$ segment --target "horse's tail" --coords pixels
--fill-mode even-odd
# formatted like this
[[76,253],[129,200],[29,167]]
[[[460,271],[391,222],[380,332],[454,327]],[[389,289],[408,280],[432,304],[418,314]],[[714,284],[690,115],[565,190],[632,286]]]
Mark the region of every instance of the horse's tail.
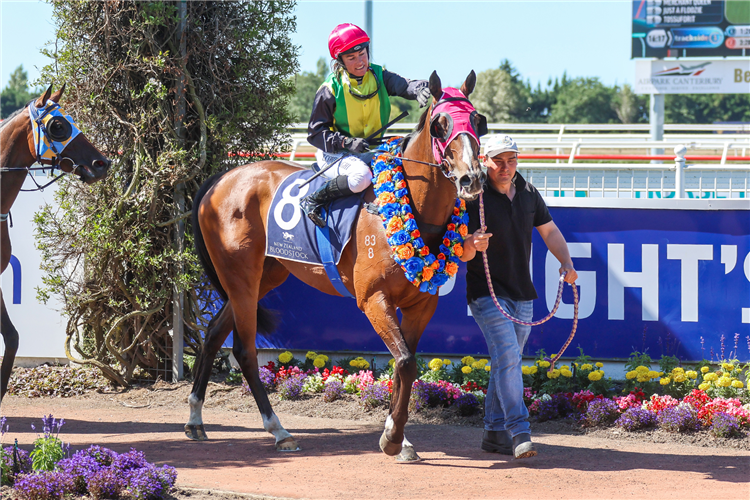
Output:
[[[192,222],[195,245],[199,260],[210,282],[225,302],[229,301],[228,296],[221,284],[213,264],[207,250],[198,219],[198,213],[201,202],[206,194],[220,179],[220,178],[229,171],[224,171],[211,176],[201,185],[194,198],[191,218]],[[274,312],[258,304],[257,317],[257,332],[270,334],[275,330],[278,324],[278,318]]]

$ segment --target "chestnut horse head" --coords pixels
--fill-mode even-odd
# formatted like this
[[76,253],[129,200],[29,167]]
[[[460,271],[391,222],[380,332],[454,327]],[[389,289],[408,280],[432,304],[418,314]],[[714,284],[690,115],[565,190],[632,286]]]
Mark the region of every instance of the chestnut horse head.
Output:
[[[44,94],[4,120],[0,126],[0,272],[4,271],[10,262],[11,248],[7,224],[9,211],[21,189],[26,176],[34,169],[33,164],[38,163],[44,167],[75,175],[88,184],[105,177],[111,163],[80,131],[71,117],[60,108],[59,101],[64,91],[64,86],[53,94],[51,85]],[[0,375],[0,401],[6,392],[18,344],[18,333],[8,317],[3,301],[0,320],[5,349]]]

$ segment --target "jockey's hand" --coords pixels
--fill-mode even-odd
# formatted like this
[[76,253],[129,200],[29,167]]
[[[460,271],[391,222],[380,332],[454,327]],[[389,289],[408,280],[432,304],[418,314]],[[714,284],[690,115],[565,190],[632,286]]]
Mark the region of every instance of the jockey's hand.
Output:
[[366,152],[369,148],[369,143],[365,139],[359,138],[346,138],[344,141],[344,148],[352,152],[357,153],[362,153]]
[[416,100],[418,101],[420,108],[424,107],[428,104],[429,100],[432,96],[430,91],[428,87],[422,87],[417,93]]

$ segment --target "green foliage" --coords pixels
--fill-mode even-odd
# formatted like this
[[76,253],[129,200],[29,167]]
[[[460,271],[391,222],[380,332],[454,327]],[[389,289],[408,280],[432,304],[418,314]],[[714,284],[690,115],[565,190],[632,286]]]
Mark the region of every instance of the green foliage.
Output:
[[471,97],[472,102],[478,111],[486,116],[489,122],[523,122],[534,121],[526,111],[531,103],[531,94],[527,85],[522,82],[517,72],[506,58],[497,69],[491,69],[478,73],[476,85]]
[[[215,300],[194,255],[189,219],[193,194],[208,176],[247,161],[233,154],[239,151],[254,152],[259,160],[289,144],[286,126],[294,120],[287,107],[294,89],[290,78],[296,70],[296,52],[289,35],[295,28],[292,1],[225,2],[71,2],[53,0],[56,29],[54,49],[46,52],[55,62],[44,69],[43,80],[68,83],[63,105],[72,114],[91,142],[114,159],[107,179],[89,187],[69,178],[62,180],[56,193],[59,208],[45,207],[36,215],[36,234],[45,276],[39,298],[60,297],[67,319],[69,358],[99,367],[113,382],[128,386],[139,369],[153,378],[171,370],[174,292],[184,293],[183,325],[186,354],[194,355],[201,351],[208,309],[214,309]],[[185,56],[181,57],[178,4],[186,6]],[[184,102],[178,91],[185,84]]]
[[665,96],[665,123],[712,123],[719,122],[750,121],[750,94],[676,94]]
[[596,78],[580,77],[574,79],[560,89],[556,95],[556,101],[552,107],[549,118],[550,123],[614,123],[618,121],[616,113],[612,106],[616,93],[615,89],[605,86]]
[[660,370],[663,372],[668,373],[672,372],[672,370],[680,365],[679,359],[675,356],[662,356],[659,361]]
[[302,72],[295,75],[292,80],[295,87],[295,93],[290,97],[288,110],[294,121],[298,123],[308,123],[312,110],[314,98],[319,88],[329,73],[329,69],[325,59],[321,57],[317,62],[317,68],[315,72]]
[[241,385],[243,381],[243,375],[241,371],[233,368],[227,375],[225,379],[225,383],[231,385]]
[[41,95],[42,91],[31,91],[28,84],[28,73],[23,70],[23,66],[21,65],[11,73],[8,83],[2,90],[0,94],[0,119],[6,118],[15,111],[24,107],[31,100]]
[[33,470],[46,470],[50,471],[54,469],[56,463],[60,461],[64,456],[63,443],[57,436],[44,436],[35,440],[34,444],[34,448],[30,454],[32,461],[32,466]]

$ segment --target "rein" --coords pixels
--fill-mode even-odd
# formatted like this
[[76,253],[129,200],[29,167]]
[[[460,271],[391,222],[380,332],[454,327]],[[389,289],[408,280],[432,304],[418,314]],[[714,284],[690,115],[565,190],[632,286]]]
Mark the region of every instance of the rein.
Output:
[[[495,305],[502,314],[508,319],[515,323],[527,326],[537,326],[547,321],[553,317],[561,303],[565,276],[567,272],[560,275],[556,300],[553,308],[549,314],[543,319],[533,322],[525,322],[513,317],[504,310],[500,304],[495,294],[490,274],[487,252],[485,249],[482,254],[485,272],[489,291]],[[577,329],[579,300],[577,287],[572,284],[574,299],[574,313],[572,330],[563,346],[558,352],[550,361],[550,367],[548,372],[553,370],[556,361],[559,360],[563,353],[571,343]],[[480,226],[486,230],[483,197],[480,193],[479,204]]]

